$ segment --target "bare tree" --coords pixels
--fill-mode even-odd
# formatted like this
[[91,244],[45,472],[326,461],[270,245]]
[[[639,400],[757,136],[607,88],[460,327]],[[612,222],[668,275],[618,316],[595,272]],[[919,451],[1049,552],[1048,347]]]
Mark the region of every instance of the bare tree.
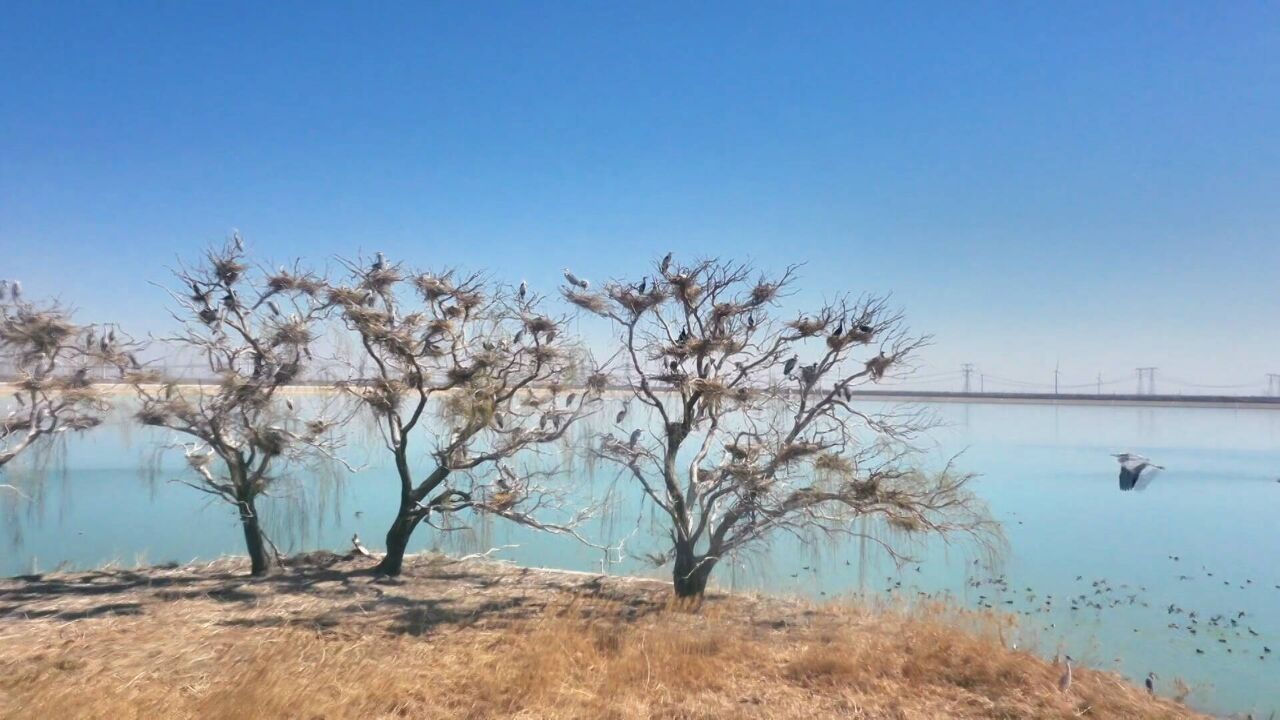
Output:
[[[420,523],[470,510],[545,531],[578,536],[574,528],[587,510],[565,519],[564,493],[551,482],[561,474],[545,465],[572,426],[587,415],[602,389],[603,376],[577,377],[583,364],[564,330],[564,320],[539,313],[540,300],[529,294],[523,282],[519,290],[506,289],[478,274],[463,275],[455,271],[408,273],[379,254],[374,262],[348,262],[350,283],[330,288],[328,295],[359,347],[350,362],[354,375],[343,387],[372,415],[395,462],[400,492],[398,509],[386,537],[386,552],[376,571],[398,576],[410,537]],[[428,467],[414,468],[410,450],[416,434],[432,447]],[[517,470],[507,461],[537,455],[544,466]],[[586,383],[585,389],[561,394],[559,386],[575,378]]]
[[[20,283],[0,280],[0,371],[12,376],[14,402],[0,421],[0,469],[22,453],[64,433],[84,431],[100,424],[109,404],[100,389],[98,380],[109,370],[113,379],[138,363],[134,355],[136,344],[113,327],[105,328],[74,323],[70,311],[56,303],[35,304],[22,299]],[[0,489],[18,492],[14,486],[5,483]]]
[[263,526],[258,507],[259,497],[268,493],[290,465],[333,457],[336,444],[331,417],[302,418],[280,390],[302,377],[311,358],[310,347],[326,310],[321,279],[298,268],[266,272],[249,268],[239,235],[222,248],[209,251],[197,266],[174,271],[181,290],[167,290],[177,306],[174,316],[182,325],[182,331],[163,340],[172,351],[198,357],[218,382],[185,384],[178,378],[148,372],[134,377],[133,384],[141,403],[136,418],[145,425],[167,428],[194,439],[184,450],[194,478],[176,481],[226,501],[237,509],[254,576],[270,573],[281,561]]
[[[781,318],[779,303],[797,279],[794,266],[773,277],[757,275],[750,266],[713,260],[677,267],[669,256],[639,282],[611,282],[593,294],[580,285],[563,291],[568,301],[612,321],[630,381],[625,408],[616,416],[624,438],[605,433],[597,447],[598,456],[615,464],[669,520],[671,546],[661,559],[673,562],[674,591],[681,597],[701,597],[713,568],[723,557],[778,532],[862,535],[855,518],[880,518],[897,529],[982,537],[995,529],[981,506],[964,486],[970,477],[949,471],[927,473],[914,468],[912,442],[930,423],[915,411],[874,412],[853,401],[852,389],[903,368],[927,340],[909,335],[900,316],[879,298],[839,299],[806,314]],[[902,551],[893,544],[870,536],[897,558]],[[634,400],[641,412],[627,411]]]

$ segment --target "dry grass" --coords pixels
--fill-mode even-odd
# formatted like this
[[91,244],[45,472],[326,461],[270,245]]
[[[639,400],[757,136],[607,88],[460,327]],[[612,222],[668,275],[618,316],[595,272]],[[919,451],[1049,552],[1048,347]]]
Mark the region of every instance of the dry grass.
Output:
[[1003,646],[998,637],[1005,619],[933,606],[908,611],[857,607],[813,607],[775,599],[715,596],[697,612],[670,607],[663,583],[511,568],[491,563],[415,558],[401,582],[376,582],[348,560],[315,564],[275,578],[252,582],[235,574],[243,569],[224,562],[210,567],[101,572],[0,582],[0,716],[16,718],[790,718],[1183,718],[1195,715],[1168,701],[1153,700],[1112,674],[1080,670],[1070,694],[1058,693],[1053,665]]

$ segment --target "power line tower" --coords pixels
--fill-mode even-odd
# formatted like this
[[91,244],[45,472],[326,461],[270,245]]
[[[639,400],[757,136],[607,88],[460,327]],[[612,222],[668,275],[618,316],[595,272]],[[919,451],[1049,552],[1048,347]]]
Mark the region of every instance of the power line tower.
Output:
[[1156,367],[1142,367],[1137,369],[1138,377],[1138,386],[1137,395],[1148,394],[1154,395],[1156,393],[1155,380]]
[[1102,388],[1102,374],[1098,372],[1097,379],[1097,394],[1100,395]]
[[974,371],[974,365],[971,363],[964,363],[961,368],[964,376],[963,387],[963,393],[971,393],[971,376]]
[[1280,373],[1268,373],[1266,377],[1268,381],[1267,392],[1267,396],[1280,397]]
[[1059,394],[1059,383],[1060,367],[1060,363],[1056,362],[1055,364],[1054,377],[1054,395]]

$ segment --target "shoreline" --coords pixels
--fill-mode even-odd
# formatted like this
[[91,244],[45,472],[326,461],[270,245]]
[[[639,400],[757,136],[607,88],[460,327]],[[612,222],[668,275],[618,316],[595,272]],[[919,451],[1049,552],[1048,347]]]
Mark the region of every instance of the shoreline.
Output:
[[320,551],[292,558],[283,573],[254,580],[241,557],[205,563],[0,578],[0,717],[222,717],[251,710],[256,717],[375,717],[704,718],[986,717],[1074,718],[1083,711],[1095,717],[1206,718],[1169,699],[1153,698],[1115,673],[1076,666],[1071,691],[1058,691],[1059,667],[1003,640],[1013,620],[997,613],[967,611],[939,604],[815,603],[776,596],[712,591],[696,609],[673,603],[668,581],[524,567],[480,557],[406,556],[405,574],[392,580],[371,575],[372,559]]

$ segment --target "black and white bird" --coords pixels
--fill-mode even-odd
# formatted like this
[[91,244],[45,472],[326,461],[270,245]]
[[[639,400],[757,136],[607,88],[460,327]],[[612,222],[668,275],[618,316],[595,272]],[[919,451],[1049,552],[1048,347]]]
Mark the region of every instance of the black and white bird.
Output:
[[372,265],[372,271],[378,271],[383,270],[386,266],[385,257],[384,252],[378,251],[375,256],[375,260]]
[[1162,466],[1152,464],[1149,459],[1143,456],[1125,452],[1112,455],[1120,463],[1119,482],[1120,491],[1145,490],[1152,480],[1156,470],[1164,470]]
[[1157,674],[1153,672],[1149,672],[1146,678],[1144,683],[1147,690],[1149,694],[1154,695],[1154,681],[1158,678]]
[[521,301],[525,300],[527,293],[527,281],[522,280],[519,286],[518,293],[518,297]]

